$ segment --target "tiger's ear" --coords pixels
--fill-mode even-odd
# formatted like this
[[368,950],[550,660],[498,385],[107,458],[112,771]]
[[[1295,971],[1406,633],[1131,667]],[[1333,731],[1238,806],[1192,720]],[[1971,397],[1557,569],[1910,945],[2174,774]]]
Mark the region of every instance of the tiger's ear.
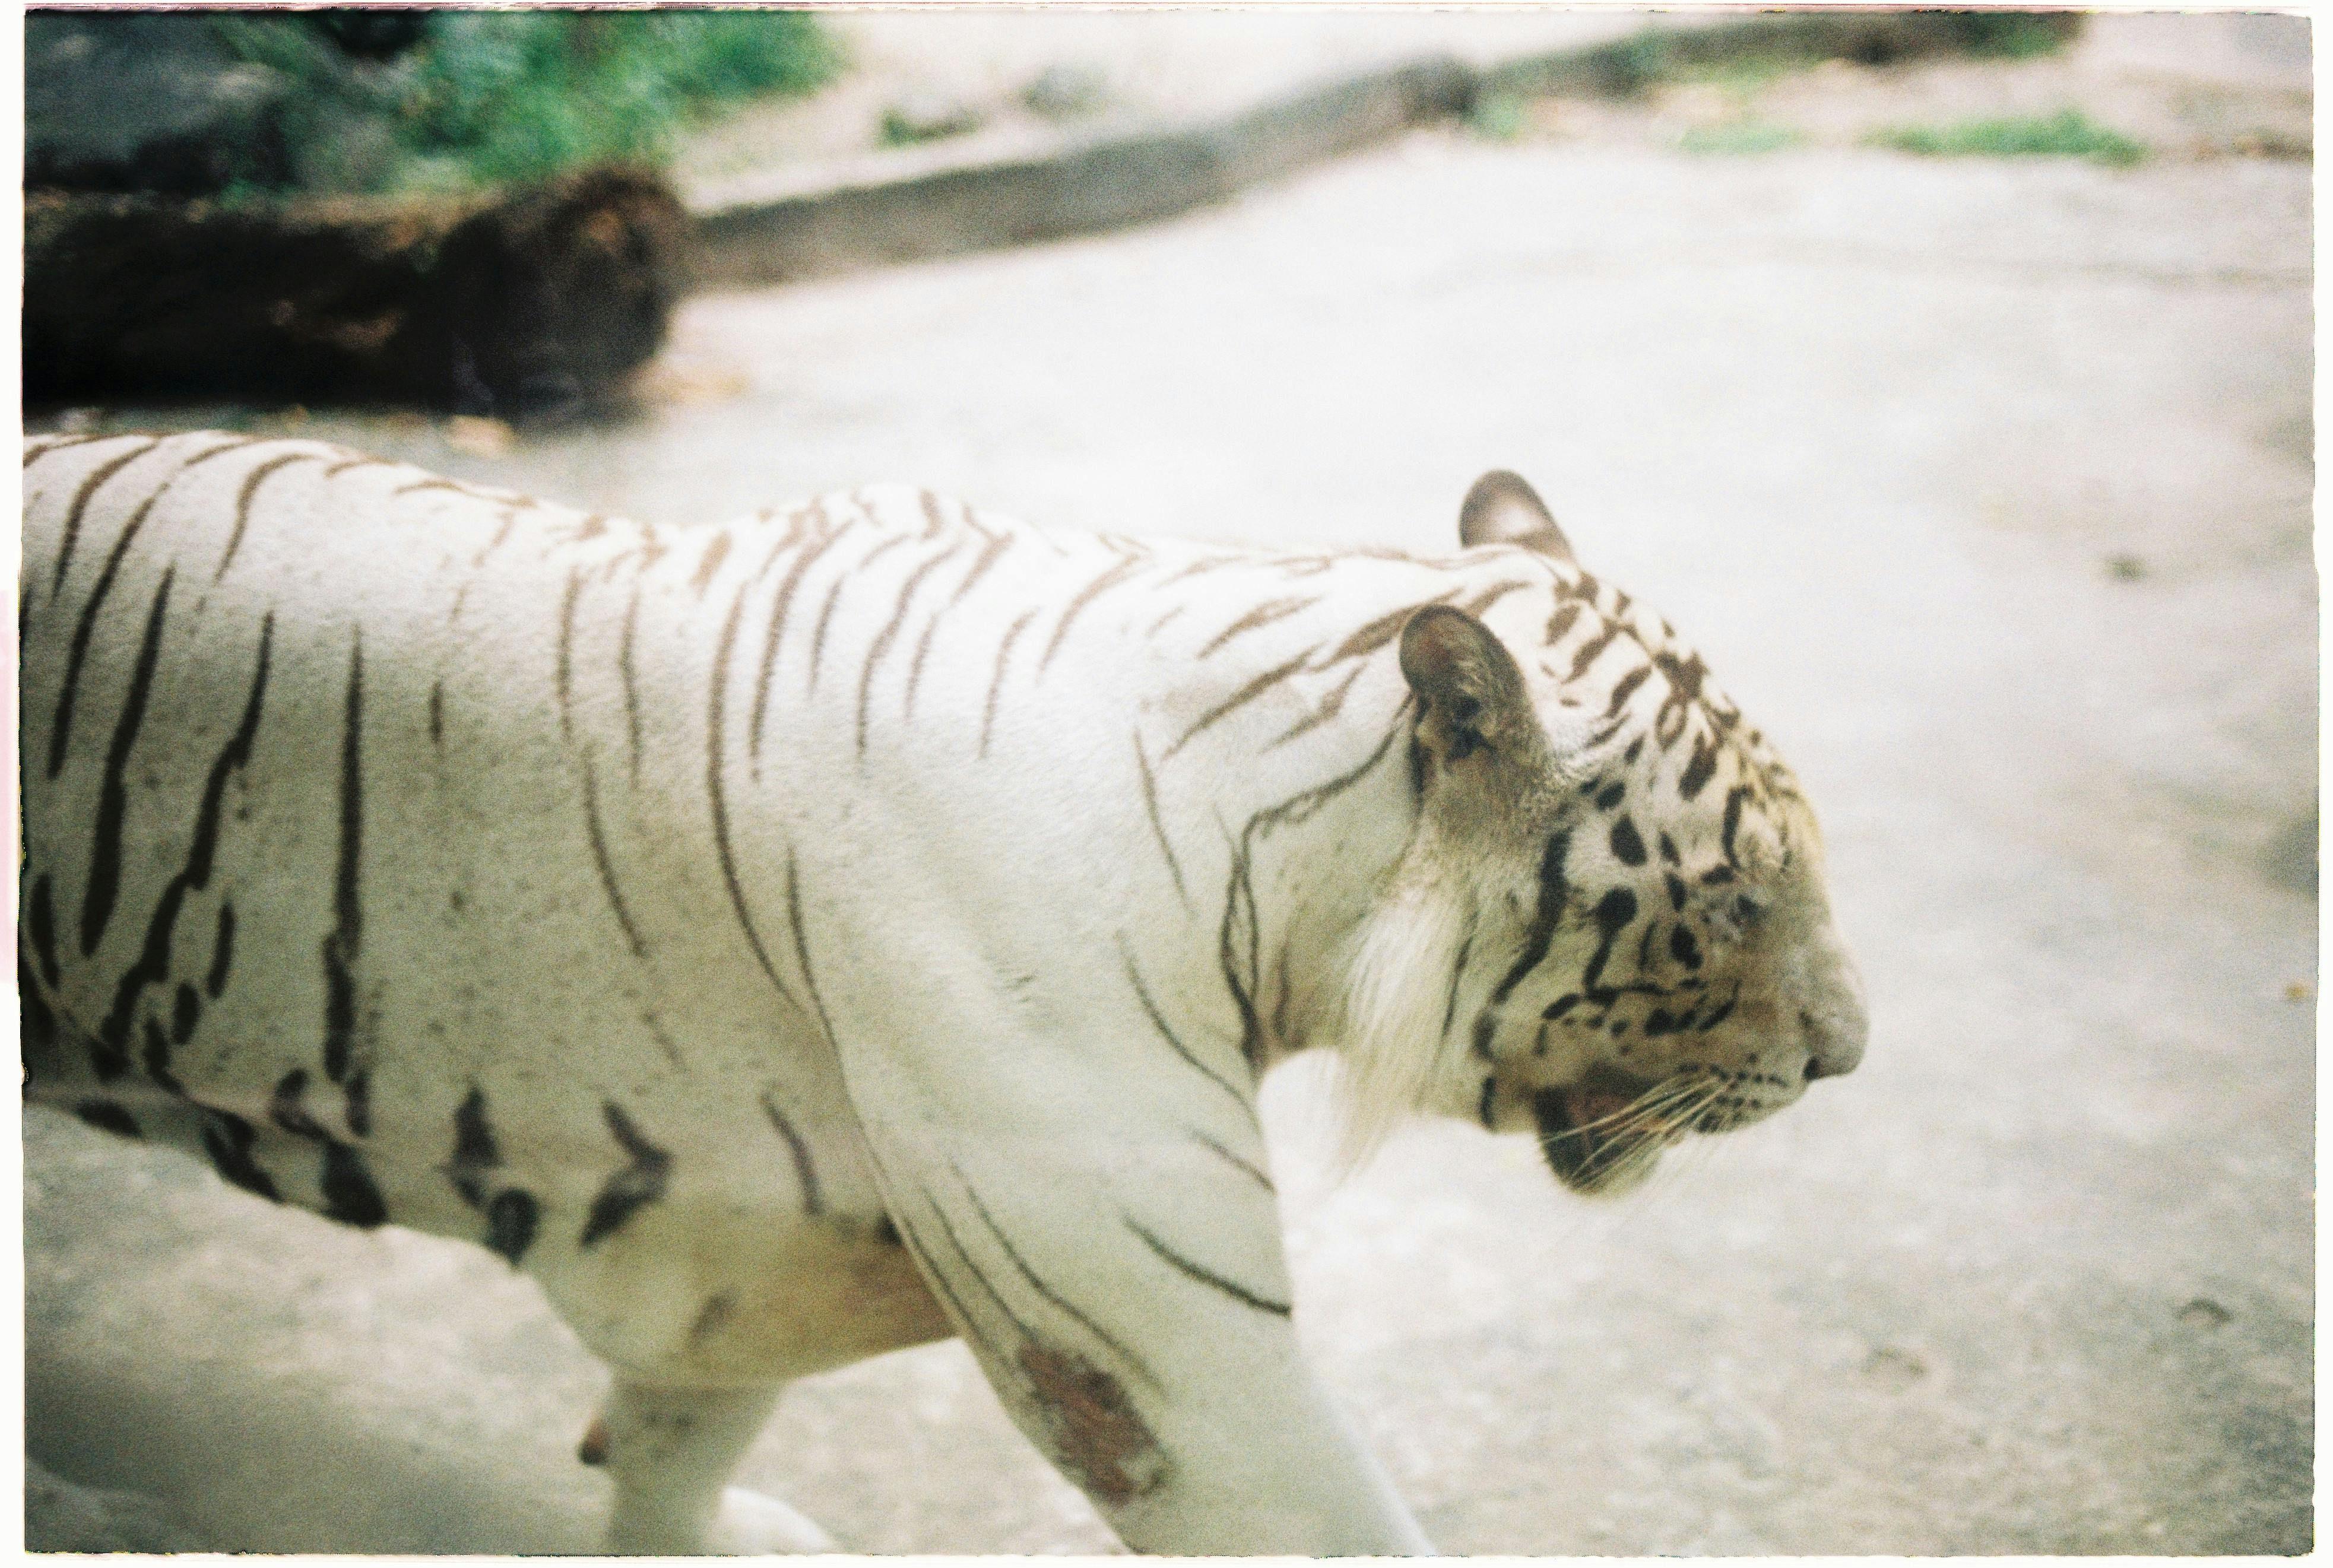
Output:
[[1570,546],[1546,505],[1527,482],[1508,470],[1494,470],[1482,475],[1468,491],[1461,508],[1459,528],[1462,543],[1468,547],[1507,542],[1529,548],[1567,562],[1576,561]]
[[1472,616],[1452,607],[1435,605],[1418,609],[1405,625],[1398,651],[1401,670],[1419,704],[1418,737],[1437,763],[1457,763],[1479,752],[1516,759],[1533,755],[1545,745],[1518,665],[1496,636]]

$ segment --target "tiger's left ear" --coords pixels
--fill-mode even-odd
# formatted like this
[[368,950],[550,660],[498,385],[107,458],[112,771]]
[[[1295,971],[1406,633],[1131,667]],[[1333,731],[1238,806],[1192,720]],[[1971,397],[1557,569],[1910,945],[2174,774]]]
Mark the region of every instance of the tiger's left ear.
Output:
[[1485,473],[1474,483],[1462,503],[1459,528],[1462,543],[1468,547],[1507,542],[1531,549],[1565,562],[1576,562],[1570,545],[1543,502],[1525,480],[1507,470],[1494,470]]
[[1479,753],[1512,760],[1533,756],[1545,745],[1520,669],[1499,638],[1474,617],[1450,606],[1423,607],[1406,623],[1399,644],[1400,668],[1419,704],[1418,736],[1438,763],[1459,763]]

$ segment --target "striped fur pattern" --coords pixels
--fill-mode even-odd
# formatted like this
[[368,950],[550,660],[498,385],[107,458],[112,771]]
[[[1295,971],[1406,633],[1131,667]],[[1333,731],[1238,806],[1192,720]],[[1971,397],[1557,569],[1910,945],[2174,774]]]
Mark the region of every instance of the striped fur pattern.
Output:
[[199,435],[33,437],[25,445],[20,985],[31,1095],[109,1131],[192,1150],[238,1187],[360,1226],[396,1223],[476,1241],[531,1275],[616,1380],[584,1452],[610,1470],[616,1550],[814,1549],[815,1527],[724,1482],[784,1382],[904,1345],[963,1335],[1020,1426],[1138,1549],[1178,1552],[1411,1552],[1425,1540],[1298,1354],[1256,1083],[1277,1060],[1317,1046],[1346,1060],[1358,1154],[1408,1114],[1454,1114],[1539,1138],[1558,1177],[1584,1192],[1626,1186],[1675,1139],[1754,1121],[1860,1053],[1861,1007],[1823,902],[1818,836],[1792,778],[1661,620],[1581,569],[1527,489],[1469,505],[1465,549],[1446,558],[1263,551],[1034,529],[914,489],[866,488],[719,526],[659,527],[574,512],[316,444]]

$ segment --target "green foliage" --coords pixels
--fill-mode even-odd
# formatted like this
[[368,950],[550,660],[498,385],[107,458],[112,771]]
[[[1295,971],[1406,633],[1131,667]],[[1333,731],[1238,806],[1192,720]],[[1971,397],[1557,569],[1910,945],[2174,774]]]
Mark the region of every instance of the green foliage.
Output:
[[804,93],[828,81],[840,62],[832,43],[808,13],[762,10],[604,12],[514,9],[435,12],[424,38],[394,66],[370,76],[355,73],[296,14],[221,16],[214,24],[238,55],[291,76],[300,109],[288,129],[296,141],[354,115],[385,118],[402,157],[387,175],[360,182],[405,186],[484,183],[544,177],[603,158],[658,162],[669,158],[676,133],[718,105],[756,96]]
[[2068,109],[2050,118],[1967,120],[1940,127],[1902,127],[1876,131],[1867,139],[1871,144],[1925,156],[1951,157],[2037,157],[2078,158],[2109,166],[2127,167],[2142,161],[2147,154],[2146,145],[2092,121],[2077,110]]
[[1687,129],[1678,140],[1679,148],[1689,153],[1722,155],[1753,155],[1775,151],[1799,144],[1806,139],[1803,132],[1794,127],[1768,121],[1743,120]]
[[2081,17],[2077,14],[2002,11],[1951,14],[1963,50],[1973,55],[2015,59],[2031,58],[2058,52],[2079,32]]
[[1501,141],[1513,140],[1522,133],[1527,124],[1529,100],[1521,94],[1510,91],[1488,91],[1476,95],[1467,112],[1466,124],[1474,133],[1487,139]]

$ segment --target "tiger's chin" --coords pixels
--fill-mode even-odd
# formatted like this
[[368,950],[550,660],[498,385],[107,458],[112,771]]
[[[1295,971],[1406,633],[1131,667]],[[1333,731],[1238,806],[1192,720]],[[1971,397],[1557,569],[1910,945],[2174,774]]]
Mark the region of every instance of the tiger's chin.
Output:
[[1541,1151],[1555,1176],[1567,1188],[1586,1196],[1615,1196],[1636,1189],[1650,1177],[1663,1151],[1692,1131],[1688,1122],[1664,1116],[1656,1107],[1659,1085],[1599,1065],[1575,1083],[1538,1091],[1530,1098]]

